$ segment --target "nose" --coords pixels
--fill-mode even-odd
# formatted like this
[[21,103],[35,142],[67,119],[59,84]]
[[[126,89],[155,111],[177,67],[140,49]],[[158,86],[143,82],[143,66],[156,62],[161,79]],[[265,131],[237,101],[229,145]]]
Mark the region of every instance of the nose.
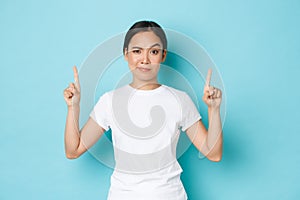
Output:
[[144,51],[142,55],[142,58],[141,63],[144,64],[149,64],[150,63],[148,51]]

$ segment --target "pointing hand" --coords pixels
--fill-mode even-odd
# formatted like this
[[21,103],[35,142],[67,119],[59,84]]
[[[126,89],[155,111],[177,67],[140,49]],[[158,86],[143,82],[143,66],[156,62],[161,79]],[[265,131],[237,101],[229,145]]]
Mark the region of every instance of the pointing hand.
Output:
[[212,71],[210,68],[207,73],[206,82],[205,82],[203,98],[202,98],[203,100],[209,108],[216,108],[220,107],[220,106],[222,99],[222,92],[221,90],[210,85],[211,78],[212,72]]
[[68,107],[75,106],[73,105],[78,105],[79,107],[80,99],[80,86],[78,72],[76,66],[73,67],[74,77],[75,83],[70,83],[68,89],[67,87],[64,91],[64,98]]

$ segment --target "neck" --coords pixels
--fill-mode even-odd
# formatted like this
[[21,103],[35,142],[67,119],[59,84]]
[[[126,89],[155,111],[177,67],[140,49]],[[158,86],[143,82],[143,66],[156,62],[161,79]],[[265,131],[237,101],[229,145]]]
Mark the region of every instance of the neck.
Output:
[[161,84],[160,84],[156,81],[150,82],[144,83],[146,82],[138,82],[134,81],[129,84],[134,88],[142,90],[152,90],[157,88],[161,86]]

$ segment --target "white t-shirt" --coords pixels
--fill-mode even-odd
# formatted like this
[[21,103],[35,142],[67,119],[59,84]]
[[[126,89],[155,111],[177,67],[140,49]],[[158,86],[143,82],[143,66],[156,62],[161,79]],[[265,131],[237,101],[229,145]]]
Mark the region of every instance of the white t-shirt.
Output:
[[130,200],[139,199],[164,200],[168,199],[177,200],[183,200],[187,199],[187,195],[180,179],[182,169],[176,159],[176,148],[180,133],[180,129],[184,131],[201,118],[200,114],[189,96],[184,92],[165,85],[152,90],[141,90],[133,88],[129,84],[114,90],[106,93],[102,95],[96,104],[89,116],[107,131],[110,127],[112,131],[112,140],[114,148],[114,154],[116,165],[113,173],[111,177],[111,184],[108,196],[108,200]]

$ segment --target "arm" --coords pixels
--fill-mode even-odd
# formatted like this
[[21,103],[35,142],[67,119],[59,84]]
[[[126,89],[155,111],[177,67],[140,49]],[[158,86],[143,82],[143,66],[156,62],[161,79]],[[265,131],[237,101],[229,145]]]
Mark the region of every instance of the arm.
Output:
[[74,72],[75,84],[73,83],[70,84],[69,87],[64,90],[64,98],[67,104],[68,108],[65,130],[65,153],[67,158],[72,159],[77,158],[89,149],[103,134],[106,131],[101,127],[90,117],[82,129],[83,130],[79,130],[79,120],[80,108],[79,104],[80,100],[80,87],[77,69],[74,66]]
[[196,148],[211,161],[215,161],[217,162],[221,160],[222,156],[223,137],[222,136],[222,126],[220,114],[220,107],[222,96],[222,91],[209,85],[211,77],[211,70],[209,70],[207,77],[205,86],[204,91],[203,101],[207,104],[208,108],[208,113],[209,125],[208,130],[206,129],[201,120],[200,120],[187,129],[186,133]]
[[186,130],[186,133],[193,144],[202,154],[206,156],[209,160],[217,162],[221,160],[222,156],[222,149],[223,143],[222,132],[222,128],[219,111],[217,110],[210,110],[210,108],[208,113],[209,117],[209,126],[208,131],[205,127],[201,120],[198,121]]
[[94,145],[103,134],[105,131],[102,127],[97,124],[92,118],[89,118],[83,128],[79,131],[78,118],[79,120],[79,110],[80,110],[79,106],[76,106],[72,107],[68,107],[68,111],[67,115],[65,131],[65,153],[67,158],[72,159],[78,158],[81,155]]

